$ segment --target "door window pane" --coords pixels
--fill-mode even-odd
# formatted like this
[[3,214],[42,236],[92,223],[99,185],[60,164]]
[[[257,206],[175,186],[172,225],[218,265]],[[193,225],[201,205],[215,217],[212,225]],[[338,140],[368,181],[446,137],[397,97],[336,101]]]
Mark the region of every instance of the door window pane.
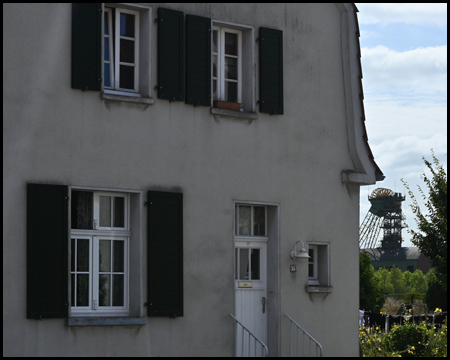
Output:
[[125,201],[124,197],[114,197],[114,227],[124,227],[124,223],[125,211],[124,213],[125,207]]
[[242,280],[249,280],[249,249],[239,249],[240,253],[239,254],[239,279]]
[[254,210],[253,233],[254,236],[264,236],[266,235],[265,230],[265,217],[266,219],[265,212],[265,207],[256,206],[253,208]]
[[260,278],[260,250],[258,249],[251,249],[251,262],[250,260],[251,266],[251,270],[250,279],[253,280],[259,280]]
[[107,196],[100,196],[99,204],[100,208],[100,226],[103,227],[111,227],[111,197]]
[[239,206],[239,217],[238,222],[239,226],[238,231],[238,235],[246,235],[250,236],[251,234],[251,206]]

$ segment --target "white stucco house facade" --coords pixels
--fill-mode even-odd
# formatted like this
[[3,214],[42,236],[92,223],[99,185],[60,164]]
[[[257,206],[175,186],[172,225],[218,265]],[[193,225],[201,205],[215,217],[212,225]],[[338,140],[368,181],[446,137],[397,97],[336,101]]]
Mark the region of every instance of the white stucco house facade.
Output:
[[359,256],[358,236],[360,186],[379,182],[384,176],[372,157],[365,129],[357,11],[353,3],[249,4],[202,3],[190,4],[3,4],[3,356],[233,356],[241,352],[241,329],[232,315],[266,345],[270,357],[290,355],[290,316],[322,346],[324,356],[358,356]]

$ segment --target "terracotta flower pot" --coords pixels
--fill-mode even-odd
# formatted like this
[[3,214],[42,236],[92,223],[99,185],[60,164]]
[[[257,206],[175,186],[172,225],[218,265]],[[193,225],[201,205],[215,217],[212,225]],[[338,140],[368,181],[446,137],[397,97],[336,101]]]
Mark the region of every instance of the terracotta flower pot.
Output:
[[238,103],[226,101],[215,100],[212,105],[216,108],[225,109],[227,110],[240,111],[242,103]]

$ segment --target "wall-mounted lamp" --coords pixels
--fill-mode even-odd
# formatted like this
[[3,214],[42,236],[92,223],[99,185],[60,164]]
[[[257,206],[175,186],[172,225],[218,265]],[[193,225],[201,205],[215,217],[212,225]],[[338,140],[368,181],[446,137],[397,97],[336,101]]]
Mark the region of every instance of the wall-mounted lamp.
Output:
[[[295,245],[294,250],[291,251],[290,255],[292,259],[300,258],[303,259],[310,258],[310,257],[304,247],[304,243],[300,240],[298,241],[297,241]],[[298,253],[296,247],[299,242],[301,242],[303,247],[301,248],[299,252]]]

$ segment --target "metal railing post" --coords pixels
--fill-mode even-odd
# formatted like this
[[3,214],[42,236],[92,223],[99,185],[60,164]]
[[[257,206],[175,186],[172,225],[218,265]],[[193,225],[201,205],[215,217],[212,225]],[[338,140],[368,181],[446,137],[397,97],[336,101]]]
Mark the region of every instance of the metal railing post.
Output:
[[[254,338],[254,352],[253,356],[261,356],[268,357],[268,347],[260,340],[247,328],[233,315],[229,314],[234,320],[236,325],[235,328],[235,332],[236,336],[235,337],[236,341],[235,348],[235,356],[238,356],[238,340],[237,342],[238,334],[238,325],[242,328],[241,356],[245,356],[244,353],[245,345],[244,347],[245,337],[245,333],[249,334],[248,335],[248,344],[247,348],[248,352],[247,357],[251,356],[251,339]],[[261,355],[257,355],[257,347],[258,343],[261,347]]]
[[293,319],[288,315],[284,314],[290,321],[290,357],[294,356],[293,353],[293,348],[292,329],[292,325],[295,325],[297,329],[296,334],[296,356],[299,356],[299,346],[298,331],[301,330],[302,332],[302,344],[303,356],[305,356],[305,334],[308,339],[308,352],[309,352],[308,356],[311,356],[311,343],[315,344],[315,350],[316,356],[321,357],[323,356],[323,350],[321,344],[316,340],[304,329]]

